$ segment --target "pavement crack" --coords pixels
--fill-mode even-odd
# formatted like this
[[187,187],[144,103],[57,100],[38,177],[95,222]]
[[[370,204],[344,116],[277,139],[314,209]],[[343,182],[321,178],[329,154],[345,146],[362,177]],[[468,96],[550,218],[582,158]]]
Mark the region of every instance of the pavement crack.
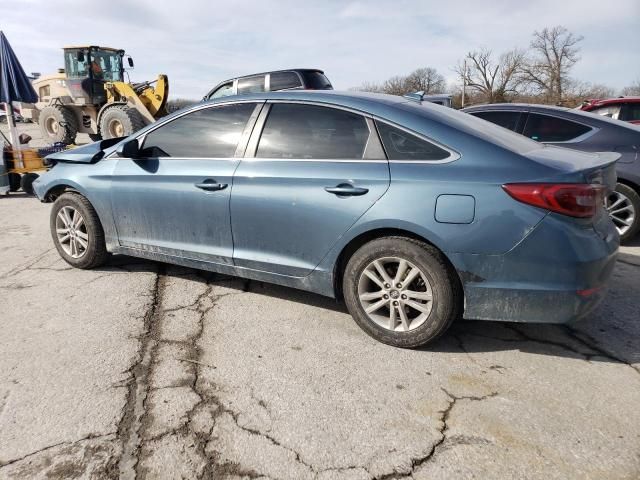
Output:
[[88,440],[101,438],[105,437],[112,436],[118,432],[110,432],[103,434],[89,434],[79,439],[71,441],[64,441],[43,447],[37,450],[31,452],[20,457],[5,461],[0,459],[0,469],[7,466],[14,464],[21,461],[38,454],[57,447],[65,445],[73,445],[80,442]]
[[394,472],[374,477],[374,480],[388,480],[406,478],[411,477],[419,467],[433,460],[439,451],[444,448],[449,439],[448,435],[449,425],[449,420],[451,413],[457,404],[462,401],[483,401],[498,395],[498,392],[493,392],[489,394],[481,396],[458,396],[454,395],[444,388],[441,387],[442,391],[448,396],[448,403],[444,410],[439,411],[441,427],[439,429],[440,438],[436,441],[428,452],[423,456],[417,458],[411,459],[411,465],[408,472]]
[[635,365],[630,362],[599,346],[597,340],[585,332],[579,331],[568,326],[563,326],[564,331],[568,336],[596,353],[585,356],[587,360],[591,360],[594,357],[598,356],[606,358],[622,364],[627,365],[640,374],[640,366]]
[[156,338],[161,313],[159,307],[161,303],[166,281],[165,267],[161,265],[156,277],[151,296],[151,301],[144,316],[144,331],[139,340],[140,344],[137,362],[130,368],[129,373],[133,378],[128,387],[127,399],[118,429],[118,437],[122,443],[122,455],[119,462],[119,478],[132,479],[137,478],[137,472],[139,461],[139,454],[141,446],[141,432],[142,420],[145,415],[146,401],[149,391],[149,380],[153,357],[153,351],[157,344]]

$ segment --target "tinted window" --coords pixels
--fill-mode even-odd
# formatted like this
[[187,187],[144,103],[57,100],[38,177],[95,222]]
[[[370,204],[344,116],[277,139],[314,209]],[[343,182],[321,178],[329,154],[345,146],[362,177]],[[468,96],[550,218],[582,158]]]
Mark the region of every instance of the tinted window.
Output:
[[218,98],[226,96],[233,95],[233,82],[229,82],[221,86],[213,92],[213,94],[208,98]]
[[523,135],[540,142],[559,142],[572,140],[590,131],[590,127],[564,119],[535,113],[530,113],[524,130]]
[[249,93],[257,93],[265,91],[265,76],[263,75],[251,77],[244,78],[238,79],[238,94]]
[[302,86],[300,79],[295,72],[278,72],[270,74],[270,91],[282,90],[287,89],[298,88]]
[[337,109],[307,105],[274,103],[272,106],[261,136],[256,156],[264,158],[336,159],[361,159],[365,148],[369,133],[366,121],[362,116]]
[[518,121],[520,116],[520,112],[496,111],[487,111],[485,112],[469,112],[473,115],[513,131],[516,131]]
[[322,90],[332,89],[333,88],[331,84],[325,75],[319,71],[304,71],[300,73],[303,77],[305,84],[305,88],[309,89]]
[[416,136],[382,122],[376,122],[387,156],[388,160],[441,160],[450,156],[449,152]]
[[246,103],[199,110],[176,119],[149,133],[146,137],[143,148],[143,155],[149,157],[177,157],[220,158],[233,157],[243,130],[251,114],[255,108],[255,104]]
[[640,103],[631,103],[624,106],[623,112],[623,116],[622,120],[629,121],[635,121],[640,120]]

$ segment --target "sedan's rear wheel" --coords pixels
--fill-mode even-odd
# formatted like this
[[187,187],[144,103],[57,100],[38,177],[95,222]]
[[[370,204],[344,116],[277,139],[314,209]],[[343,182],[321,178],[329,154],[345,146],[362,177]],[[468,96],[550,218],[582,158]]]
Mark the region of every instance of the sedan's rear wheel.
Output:
[[106,249],[103,230],[97,215],[89,201],[81,195],[74,193],[65,193],[58,198],[54,204],[51,212],[50,223],[52,237],[56,248],[63,259],[71,265],[77,268],[87,269],[96,267],[104,263],[108,256]]
[[347,307],[357,323],[364,331],[381,342],[400,347],[413,348],[432,341],[445,331],[452,321],[459,315],[460,297],[460,287],[455,275],[440,252],[431,246],[405,237],[385,237],[364,245],[350,259],[345,270],[343,288]]
[[616,227],[620,236],[621,243],[629,240],[637,234],[640,229],[640,197],[636,191],[630,187],[624,184],[618,183],[615,190],[609,194],[606,200],[606,207],[609,215]]

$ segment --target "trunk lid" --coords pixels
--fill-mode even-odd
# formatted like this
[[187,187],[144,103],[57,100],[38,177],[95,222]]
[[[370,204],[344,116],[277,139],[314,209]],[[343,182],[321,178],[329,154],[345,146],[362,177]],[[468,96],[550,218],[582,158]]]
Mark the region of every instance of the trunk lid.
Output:
[[527,153],[526,156],[537,163],[548,167],[554,170],[553,180],[560,182],[590,183],[603,185],[610,191],[614,190],[617,180],[615,165],[621,154],[614,152],[607,152],[587,153],[559,147],[547,146]]

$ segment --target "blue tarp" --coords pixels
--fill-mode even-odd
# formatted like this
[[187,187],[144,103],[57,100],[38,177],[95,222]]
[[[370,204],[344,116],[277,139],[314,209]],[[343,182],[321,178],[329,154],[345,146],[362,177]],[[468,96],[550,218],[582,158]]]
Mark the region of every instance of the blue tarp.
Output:
[[0,103],[9,103],[13,101],[29,103],[34,103],[38,101],[37,95],[4,34],[1,30],[0,33]]

